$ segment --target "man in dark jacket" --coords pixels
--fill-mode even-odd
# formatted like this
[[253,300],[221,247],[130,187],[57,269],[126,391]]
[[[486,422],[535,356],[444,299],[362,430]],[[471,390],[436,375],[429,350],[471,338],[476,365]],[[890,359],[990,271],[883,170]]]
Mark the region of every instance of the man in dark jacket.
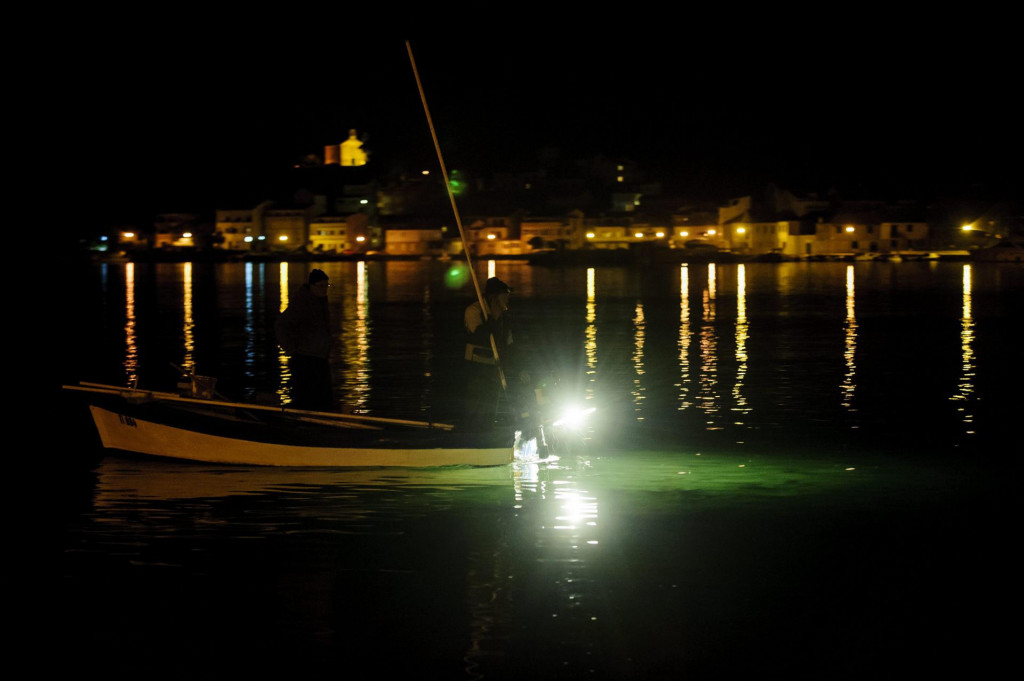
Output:
[[[503,385],[502,379],[511,366],[511,354],[513,341],[509,296],[513,289],[498,278],[492,277],[485,283],[484,296],[485,311],[480,301],[470,304],[464,311],[464,323],[467,336],[464,355],[465,389],[465,403],[462,428],[473,431],[486,429],[493,426],[502,392],[507,388],[507,382]],[[496,347],[498,352],[496,357],[494,353]]]
[[297,288],[290,299],[288,307],[275,321],[275,331],[278,344],[289,356],[292,390],[292,406],[297,409],[321,411],[333,411],[334,403],[329,359],[331,343],[327,294],[330,286],[328,277],[321,269],[313,269],[308,278],[308,282]]

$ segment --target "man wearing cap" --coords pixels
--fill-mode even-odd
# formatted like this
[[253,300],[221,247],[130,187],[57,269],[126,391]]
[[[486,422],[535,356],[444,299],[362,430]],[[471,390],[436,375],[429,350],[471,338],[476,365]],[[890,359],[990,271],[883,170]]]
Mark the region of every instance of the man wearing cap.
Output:
[[333,393],[329,360],[331,343],[327,294],[330,286],[328,277],[321,269],[315,269],[310,272],[307,283],[300,286],[293,292],[287,308],[275,321],[275,333],[279,345],[289,356],[292,391],[292,406],[298,409],[321,411],[333,410]]
[[[485,283],[484,294],[485,311],[479,300],[471,304],[464,311],[464,324],[467,335],[464,357],[466,381],[466,403],[464,411],[464,428],[478,431],[493,425],[502,389],[500,370],[506,372],[510,359],[509,355],[513,340],[509,310],[509,298],[512,288],[496,277],[492,277]],[[493,351],[497,347],[497,358]],[[493,336],[494,348],[491,341]]]

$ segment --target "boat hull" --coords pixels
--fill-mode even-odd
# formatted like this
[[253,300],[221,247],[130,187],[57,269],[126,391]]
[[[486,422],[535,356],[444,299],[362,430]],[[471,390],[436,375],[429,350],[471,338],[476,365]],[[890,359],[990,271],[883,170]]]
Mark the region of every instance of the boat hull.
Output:
[[[332,424],[315,425],[297,422],[268,423],[265,419],[253,424],[238,419],[224,420],[210,427],[218,418],[209,414],[176,415],[179,421],[187,417],[207,427],[184,427],[173,418],[151,418],[135,406],[127,404],[122,409],[90,404],[89,409],[104,448],[155,456],[201,462],[261,466],[316,467],[429,467],[458,465],[493,466],[511,463],[514,457],[514,439],[437,430],[423,432],[368,430]],[[264,437],[255,439],[241,433],[247,430],[259,430]],[[238,431],[229,436],[217,431]]]

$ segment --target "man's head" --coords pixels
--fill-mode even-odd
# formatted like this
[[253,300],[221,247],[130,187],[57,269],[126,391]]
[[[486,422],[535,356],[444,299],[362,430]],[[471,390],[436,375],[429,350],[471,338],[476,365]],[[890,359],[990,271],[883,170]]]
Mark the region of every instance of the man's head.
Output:
[[321,269],[315,269],[310,272],[308,279],[309,289],[314,295],[321,296],[326,296],[330,285],[328,276]]
[[512,288],[496,277],[491,277],[486,281],[485,288],[485,295],[496,295],[504,293],[512,293]]
[[512,288],[496,277],[492,277],[487,280],[484,291],[485,295],[491,303],[488,305],[492,314],[499,314],[509,307],[508,301]]

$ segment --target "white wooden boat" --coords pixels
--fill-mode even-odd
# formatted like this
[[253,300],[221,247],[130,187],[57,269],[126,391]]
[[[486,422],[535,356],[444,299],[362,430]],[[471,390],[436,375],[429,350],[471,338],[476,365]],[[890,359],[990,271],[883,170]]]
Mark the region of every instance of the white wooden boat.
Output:
[[516,432],[460,432],[448,424],[328,412],[303,411],[274,406],[231,402],[212,398],[88,383],[62,387],[83,394],[104,448],[141,454],[202,462],[262,466],[317,467],[385,467],[494,466],[513,462],[517,436]]

